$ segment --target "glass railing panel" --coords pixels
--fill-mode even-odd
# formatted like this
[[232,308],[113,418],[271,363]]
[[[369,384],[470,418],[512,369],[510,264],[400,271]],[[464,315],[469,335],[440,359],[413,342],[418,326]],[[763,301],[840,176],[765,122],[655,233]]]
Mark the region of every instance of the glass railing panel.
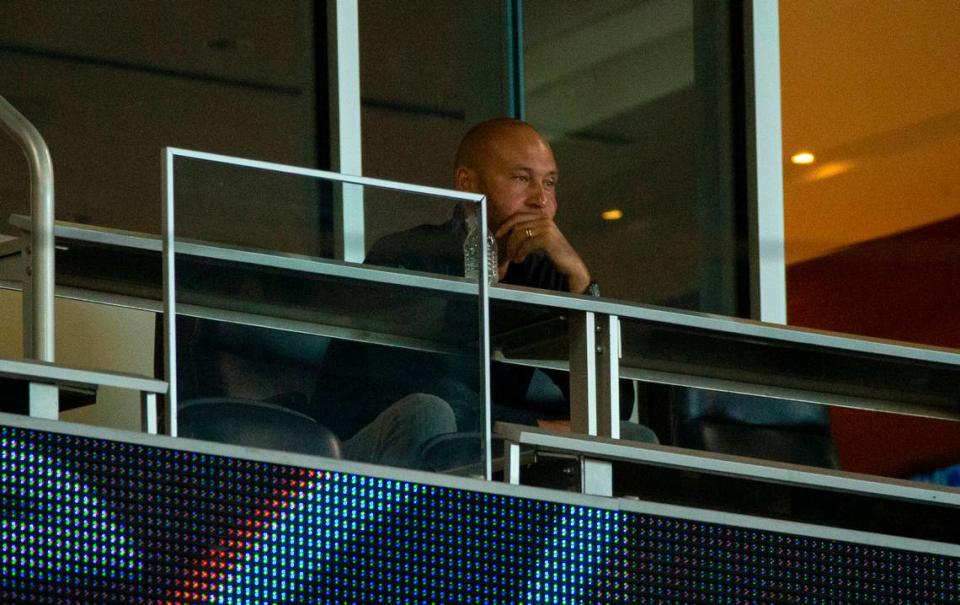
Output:
[[[464,276],[462,216],[479,204],[480,197],[360,179],[350,182],[330,173],[295,170],[218,157],[174,157],[170,201],[173,212],[174,253],[172,292],[176,299],[177,434],[334,456],[349,460],[484,476],[485,414],[484,410],[483,317],[479,281]],[[438,217],[438,238],[407,230],[427,217]]]
[[[491,347],[495,359],[517,365],[556,369],[573,368],[571,356],[583,353],[572,345],[573,318],[586,313],[615,316],[619,319],[618,373],[621,393],[630,393],[629,380],[636,383],[637,396],[630,418],[653,429],[662,444],[826,468],[846,468],[843,448],[832,433],[832,416],[841,408],[870,410],[903,422],[925,419],[960,420],[960,396],[954,387],[960,380],[960,351],[878,340],[636,304],[504,287],[491,289]],[[597,406],[611,405],[600,397],[602,346],[597,342]],[[626,408],[617,403],[622,419],[626,419]]]

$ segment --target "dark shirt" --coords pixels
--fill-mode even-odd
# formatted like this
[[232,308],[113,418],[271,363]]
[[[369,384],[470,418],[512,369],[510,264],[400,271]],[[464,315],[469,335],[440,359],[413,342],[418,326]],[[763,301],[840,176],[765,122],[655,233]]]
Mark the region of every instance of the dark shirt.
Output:
[[[445,399],[454,410],[460,430],[476,430],[479,426],[481,403],[479,395],[479,375],[476,358],[453,355],[444,355],[391,347],[338,340],[333,342],[325,354],[312,403],[316,418],[344,439],[349,438],[394,402],[411,393],[429,393]],[[366,258],[367,264],[447,275],[464,275],[463,248],[465,233],[463,222],[456,216],[440,225],[423,225],[385,237],[375,243]],[[526,400],[526,394],[535,369],[493,362],[491,370],[491,387],[495,418],[517,422],[533,423],[538,417],[565,417],[569,414],[566,399],[568,378],[564,372],[552,374],[551,378],[561,390],[563,395],[538,406]],[[510,265],[502,283],[561,291],[566,291],[567,280],[544,254],[532,254],[523,262]],[[469,313],[467,308],[447,313],[454,316]]]
[[[440,225],[431,224],[418,226],[408,230],[383,237],[374,244],[364,261],[368,264],[447,275],[464,275],[463,245],[466,234],[463,221],[456,217]],[[522,263],[511,263],[502,283],[559,291],[567,291],[567,278],[557,271],[549,258],[542,254],[532,254]]]

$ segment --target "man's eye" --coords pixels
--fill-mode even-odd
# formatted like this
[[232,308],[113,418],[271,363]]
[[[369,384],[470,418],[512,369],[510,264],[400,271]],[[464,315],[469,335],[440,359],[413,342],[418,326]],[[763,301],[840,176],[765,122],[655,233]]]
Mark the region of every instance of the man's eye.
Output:
[[523,182],[524,183],[528,181],[528,177],[525,175],[515,175],[511,178],[516,181],[519,182]]
[[551,188],[551,189],[556,187],[556,181],[546,181],[545,184],[546,187]]

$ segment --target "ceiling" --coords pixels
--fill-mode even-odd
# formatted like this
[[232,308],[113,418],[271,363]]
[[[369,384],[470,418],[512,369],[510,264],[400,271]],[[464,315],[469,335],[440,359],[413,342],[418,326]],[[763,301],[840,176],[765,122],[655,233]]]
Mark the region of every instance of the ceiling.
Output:
[[784,158],[802,149],[815,153],[818,161],[807,168],[784,163],[786,251],[788,264],[805,260],[859,243],[960,215],[960,88],[957,84],[960,48],[957,26],[960,22],[960,3],[953,0],[926,0],[917,3],[894,0],[780,0],[782,107]]

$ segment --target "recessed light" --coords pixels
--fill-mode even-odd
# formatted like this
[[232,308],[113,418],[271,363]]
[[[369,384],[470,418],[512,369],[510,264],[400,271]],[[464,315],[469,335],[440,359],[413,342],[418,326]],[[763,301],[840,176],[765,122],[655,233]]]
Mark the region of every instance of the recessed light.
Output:
[[623,216],[623,212],[619,209],[609,209],[602,212],[601,216],[604,220],[611,221],[620,220]]
[[810,152],[803,151],[805,152],[799,152],[791,156],[791,161],[795,164],[812,164],[815,160],[815,156]]

